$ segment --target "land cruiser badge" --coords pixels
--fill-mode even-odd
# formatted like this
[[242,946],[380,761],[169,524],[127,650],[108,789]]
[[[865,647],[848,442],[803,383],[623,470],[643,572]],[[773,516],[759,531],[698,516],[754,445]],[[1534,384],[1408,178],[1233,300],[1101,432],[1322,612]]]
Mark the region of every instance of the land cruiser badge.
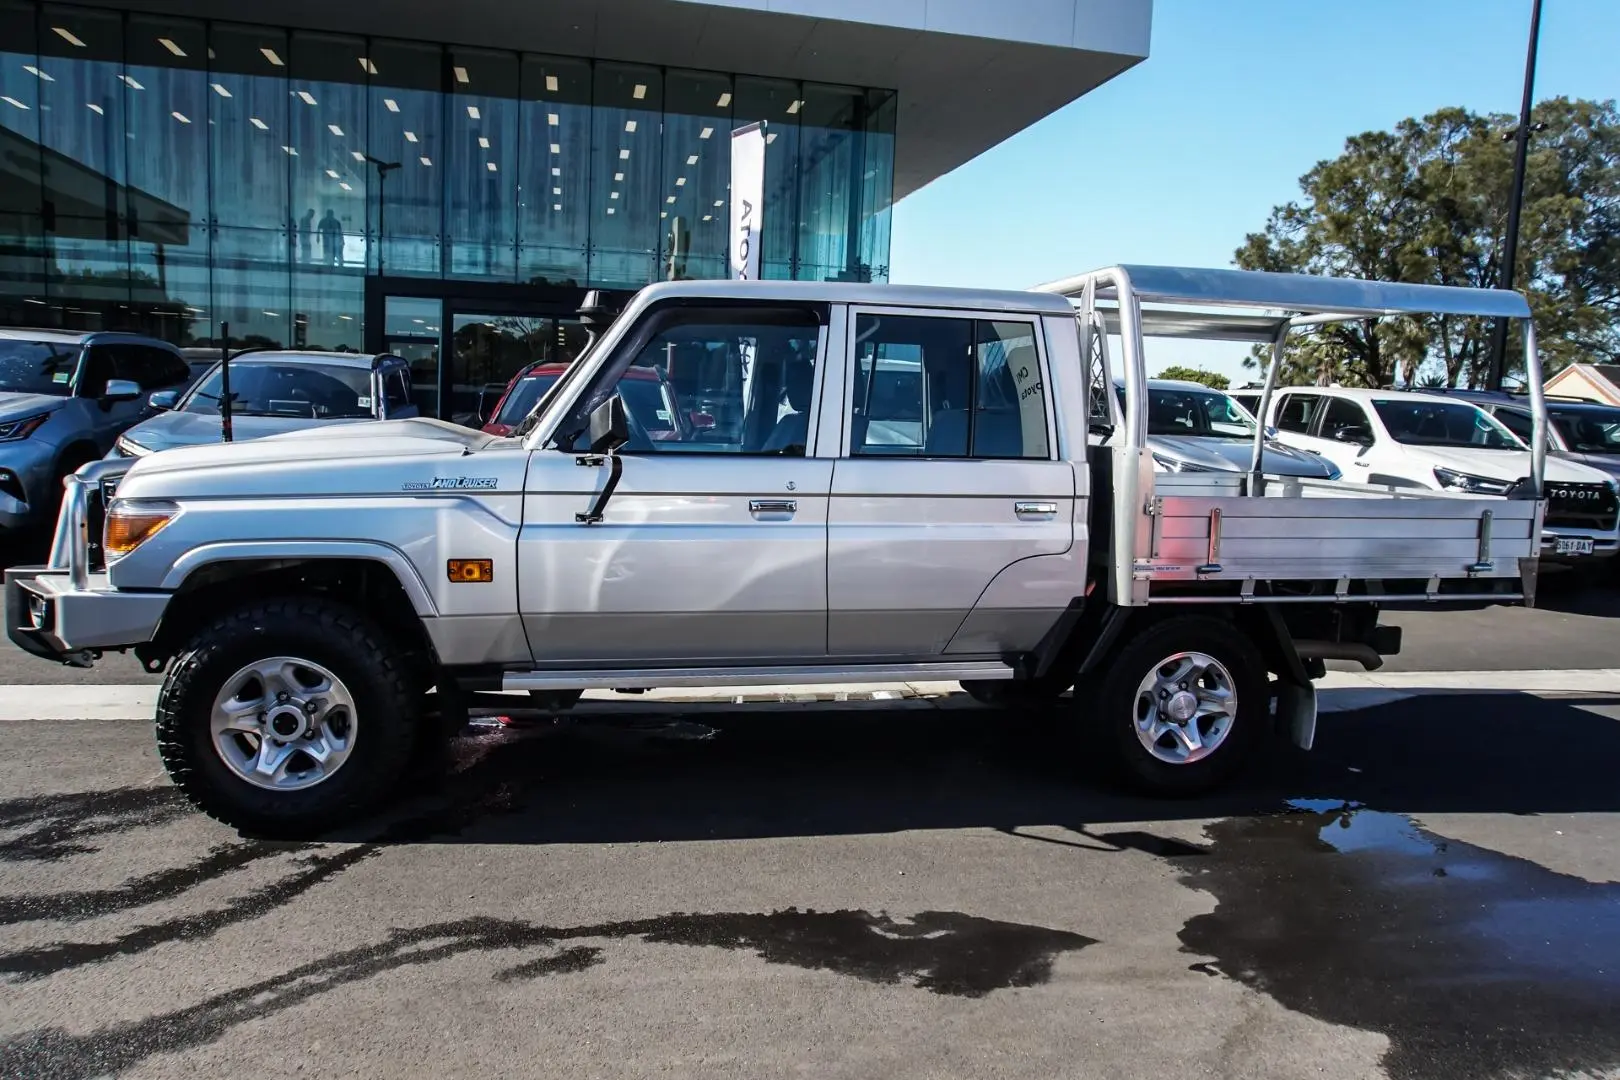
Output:
[[494,490],[497,486],[497,477],[436,477],[427,481],[408,481],[402,485],[402,490],[409,491],[441,490]]

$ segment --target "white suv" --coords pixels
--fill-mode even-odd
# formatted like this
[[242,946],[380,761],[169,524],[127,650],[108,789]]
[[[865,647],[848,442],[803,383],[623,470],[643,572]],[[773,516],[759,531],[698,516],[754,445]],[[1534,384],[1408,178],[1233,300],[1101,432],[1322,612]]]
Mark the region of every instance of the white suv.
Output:
[[[1385,486],[1512,496],[1531,473],[1531,455],[1525,444],[1491,415],[1470,402],[1451,397],[1398,391],[1310,387],[1275,390],[1270,416],[1282,442],[1333,461],[1347,480]],[[1605,471],[1551,456],[1546,462],[1547,511],[1542,540],[1542,559],[1566,561],[1613,557],[1620,548],[1617,520],[1620,515],[1620,500],[1615,481]]]

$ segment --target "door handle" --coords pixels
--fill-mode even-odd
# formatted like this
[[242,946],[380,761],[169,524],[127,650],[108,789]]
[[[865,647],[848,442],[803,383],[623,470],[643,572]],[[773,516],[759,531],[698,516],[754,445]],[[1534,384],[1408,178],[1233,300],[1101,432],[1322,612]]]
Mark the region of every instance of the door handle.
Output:
[[1370,467],[1370,463],[1365,461],[1359,460],[1354,460],[1350,463],[1362,467]]
[[789,499],[752,499],[749,503],[750,512],[756,514],[792,514],[797,512],[797,501]]
[[1058,508],[1056,503],[1052,502],[1020,501],[1015,503],[1015,512],[1018,517],[1026,517],[1049,518],[1056,515]]

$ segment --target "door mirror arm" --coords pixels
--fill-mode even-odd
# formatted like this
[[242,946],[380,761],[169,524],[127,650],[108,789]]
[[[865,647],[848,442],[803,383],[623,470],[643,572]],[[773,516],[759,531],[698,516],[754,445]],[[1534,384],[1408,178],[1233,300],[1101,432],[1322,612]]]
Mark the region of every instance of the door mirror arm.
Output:
[[593,525],[601,522],[606,508],[622,476],[623,462],[618,452],[630,439],[629,424],[622,398],[616,392],[594,408],[588,417],[589,454],[576,457],[576,465],[599,468],[604,463],[610,466],[609,478],[589,511],[576,513],[575,519],[578,524]]

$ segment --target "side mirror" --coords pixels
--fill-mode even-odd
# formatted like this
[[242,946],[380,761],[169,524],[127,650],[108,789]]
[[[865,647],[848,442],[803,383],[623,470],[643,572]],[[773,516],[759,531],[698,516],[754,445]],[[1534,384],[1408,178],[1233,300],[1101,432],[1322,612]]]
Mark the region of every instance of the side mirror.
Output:
[[138,399],[141,395],[141,388],[136,382],[122,379],[110,379],[100,399],[107,403],[118,403]]
[[1274,440],[1280,437],[1280,429],[1274,425],[1266,425],[1264,429],[1266,439]]
[[613,454],[629,442],[630,436],[628,420],[622,399],[618,394],[614,394],[593,409],[589,417],[589,449],[592,454]]
[[176,405],[180,396],[178,391],[169,390],[153,393],[148,399],[148,405],[155,410],[164,411],[172,410]]

